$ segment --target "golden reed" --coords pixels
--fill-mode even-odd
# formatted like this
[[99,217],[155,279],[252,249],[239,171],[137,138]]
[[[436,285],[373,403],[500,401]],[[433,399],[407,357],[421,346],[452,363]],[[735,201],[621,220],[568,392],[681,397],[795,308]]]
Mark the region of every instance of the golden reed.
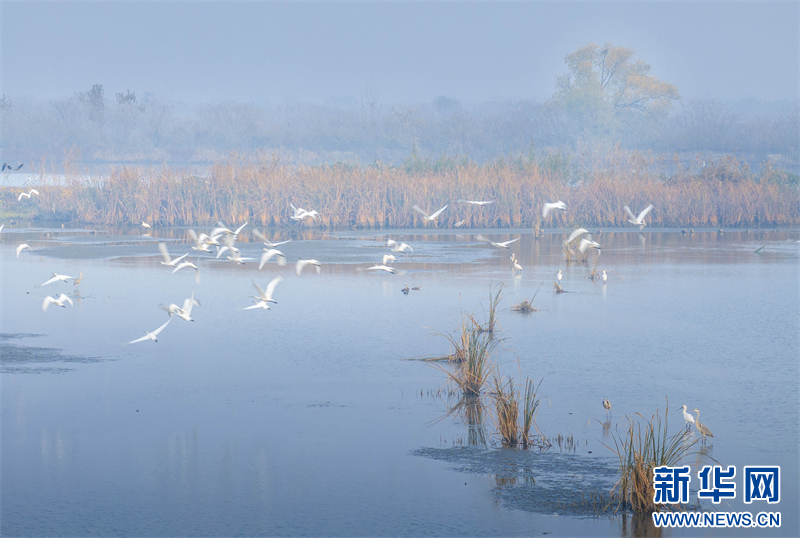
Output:
[[[42,195],[37,200],[39,214],[103,224],[139,223],[144,220],[164,225],[207,225],[219,220],[233,224],[247,221],[256,226],[280,226],[290,223],[290,204],[319,212],[323,219],[305,226],[384,228],[431,227],[411,207],[416,204],[431,212],[449,204],[437,226],[449,228],[462,219],[467,227],[523,227],[537,229],[542,225],[541,208],[545,201],[563,200],[569,211],[548,217],[547,226],[627,226],[624,204],[637,213],[651,202],[656,207],[647,220],[652,227],[750,226],[755,227],[797,225],[800,220],[799,188],[790,175],[765,167],[759,175],[751,174],[747,166],[729,157],[692,173],[677,167],[671,176],[652,171],[654,159],[646,154],[614,149],[603,160],[578,172],[548,160],[497,161],[486,165],[464,160],[421,161],[423,165],[392,167],[379,164],[364,167],[344,164],[307,166],[287,164],[276,156],[236,157],[210,165],[206,179],[194,176],[184,169],[128,167],[116,169],[104,177],[85,180],[68,176],[63,183],[41,186]],[[483,208],[456,202],[460,199],[497,201]]]

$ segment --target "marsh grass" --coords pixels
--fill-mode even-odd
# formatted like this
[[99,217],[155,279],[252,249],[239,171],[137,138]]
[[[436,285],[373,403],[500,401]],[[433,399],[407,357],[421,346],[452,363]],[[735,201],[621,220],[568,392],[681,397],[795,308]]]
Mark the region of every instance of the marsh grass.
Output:
[[[247,157],[235,154],[209,166],[207,177],[199,177],[187,169],[123,166],[102,177],[83,178],[68,162],[64,181],[50,181],[43,170],[35,184],[42,194],[35,202],[38,213],[91,223],[116,224],[145,221],[160,225],[205,225],[219,220],[269,226],[348,228],[407,228],[427,226],[411,207],[423,201],[430,207],[450,206],[439,219],[438,227],[450,228],[463,217],[469,227],[527,227],[539,231],[542,203],[558,198],[569,204],[569,213],[559,216],[559,225],[627,226],[623,205],[638,208],[653,203],[657,206],[648,219],[648,226],[774,226],[798,224],[800,207],[797,185],[785,174],[765,167],[759,175],[752,174],[746,164],[732,158],[684,168],[677,163],[670,178],[664,172],[664,161],[649,154],[615,148],[585,163],[579,173],[561,155],[555,163],[539,159],[501,160],[481,164],[461,158],[429,163],[410,159],[405,166],[335,164],[311,166],[290,164],[274,153]],[[292,224],[290,204],[319,211],[322,221]],[[480,208],[462,208],[457,199],[496,200],[494,204]]]
[[[538,393],[542,380],[536,385],[530,378],[526,379],[524,393],[520,394],[520,390],[515,385],[512,378],[505,379],[496,371],[493,376],[492,381],[493,390],[490,394],[495,403],[496,421],[498,433],[503,447],[516,447],[521,445],[524,450],[533,447],[544,449],[550,448],[551,444],[538,428],[535,419],[540,403],[541,397]],[[536,433],[531,434],[532,428]]]
[[627,509],[637,512],[650,512],[656,510],[670,509],[670,505],[657,505],[654,501],[654,469],[663,466],[678,466],[682,459],[689,454],[698,441],[693,439],[691,430],[682,428],[671,436],[668,432],[668,420],[669,408],[667,403],[663,418],[658,410],[648,419],[637,413],[632,419],[628,419],[627,430],[622,434],[612,434],[615,448],[605,445],[618,456],[620,464],[620,477],[612,491],[612,497],[617,509]]

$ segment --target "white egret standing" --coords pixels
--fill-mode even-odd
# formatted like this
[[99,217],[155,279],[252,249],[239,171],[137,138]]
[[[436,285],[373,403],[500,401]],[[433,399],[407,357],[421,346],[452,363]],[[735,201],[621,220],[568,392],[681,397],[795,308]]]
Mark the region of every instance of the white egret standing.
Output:
[[604,285],[607,281],[608,277],[606,271],[607,270],[603,270],[602,273],[602,279],[604,283]]
[[692,424],[695,424],[695,420],[694,416],[687,412],[687,406],[683,405],[681,408],[683,416],[684,421],[685,419],[687,429],[691,427]]
[[556,277],[559,283],[560,283],[563,277],[562,273],[563,272],[559,269],[556,275]]

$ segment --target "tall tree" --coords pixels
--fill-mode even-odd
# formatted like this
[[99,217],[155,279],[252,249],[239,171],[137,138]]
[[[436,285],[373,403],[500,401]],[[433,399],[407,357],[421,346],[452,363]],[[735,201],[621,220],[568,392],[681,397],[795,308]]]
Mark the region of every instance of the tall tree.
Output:
[[623,118],[629,120],[638,115],[654,115],[668,110],[673,102],[680,97],[675,86],[650,74],[650,65],[640,59],[634,59],[635,50],[606,43],[602,48],[595,44],[589,44],[566,56],[565,62],[569,71],[557,78],[557,90],[551,101],[551,106],[555,106],[572,120],[573,128],[586,134],[607,134],[615,129]]

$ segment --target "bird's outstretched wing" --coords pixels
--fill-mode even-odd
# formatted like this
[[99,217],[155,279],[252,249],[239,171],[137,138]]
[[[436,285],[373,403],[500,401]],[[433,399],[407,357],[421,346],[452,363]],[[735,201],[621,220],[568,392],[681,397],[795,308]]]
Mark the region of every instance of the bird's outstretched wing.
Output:
[[636,220],[640,222],[644,221],[643,220],[649,213],[649,212],[655,207],[651,204],[643,210],[642,211],[638,216]]
[[58,298],[57,300],[59,303],[63,303],[65,301],[69,303],[70,305],[74,307],[74,304],[72,300],[66,295],[62,293],[61,293]]
[[624,207],[624,208],[630,219],[635,221],[636,219],[636,217],[631,210],[626,204]]
[[428,220],[432,220],[431,216],[430,216],[423,210],[418,206],[413,204],[412,209],[415,211],[421,214],[424,218]]
[[245,222],[245,223],[238,228],[237,228],[235,232],[233,232],[234,237],[238,236],[239,233],[245,228],[248,223],[249,222]]
[[587,230],[583,228],[578,228],[571,233],[566,242],[567,243],[571,243],[573,240],[581,235],[588,233],[588,230]]
[[46,296],[44,300],[42,305],[42,309],[46,312],[50,304],[56,303],[56,300],[49,296]]
[[40,285],[40,287],[43,286],[53,283],[57,281],[61,280],[60,275],[58,275],[55,273],[54,272],[54,276],[47,281]]
[[440,215],[448,206],[449,205],[446,205],[440,209],[430,216],[431,221],[432,220],[436,220]]
[[505,242],[497,243],[492,243],[496,246],[499,246],[504,248],[508,248],[508,244],[509,245],[521,239],[519,237]]
[[258,309],[260,308],[265,309],[270,309],[268,305],[265,301],[259,301],[254,304],[254,305],[247,307],[243,308],[243,310]]
[[162,332],[167,325],[171,322],[171,319],[158,328],[151,333],[152,335],[156,336],[161,332]]
[[275,288],[282,280],[283,282],[283,277],[279,275],[270,282],[267,286],[265,295],[268,299],[266,300],[271,300]]
[[149,335],[145,335],[145,336],[130,342],[128,343],[131,344],[136,343],[151,339]]
[[166,244],[162,242],[158,242],[158,247],[163,257],[166,264],[170,264],[171,262],[172,261],[168,252]]

